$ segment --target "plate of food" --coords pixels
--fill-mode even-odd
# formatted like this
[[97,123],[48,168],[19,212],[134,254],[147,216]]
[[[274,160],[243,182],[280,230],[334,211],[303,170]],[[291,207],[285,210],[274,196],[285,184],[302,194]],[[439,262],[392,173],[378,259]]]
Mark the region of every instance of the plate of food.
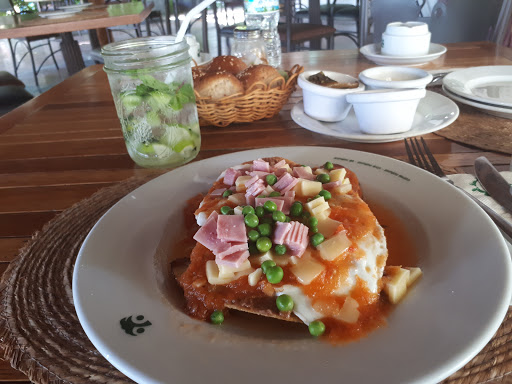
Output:
[[359,52],[369,60],[374,62],[379,65],[421,65],[426,64],[442,56],[447,50],[447,48],[439,44],[431,43],[428,54],[416,56],[395,56],[385,55],[381,53],[380,44],[371,44],[361,47]]
[[76,262],[73,279],[73,299],[82,328],[100,353],[125,375],[140,383],[193,382],[213,378],[229,383],[239,382],[256,383],[263,377],[270,383],[343,380],[347,382],[370,383],[380,382],[435,383],[449,376],[476,355],[494,335],[506,313],[512,292],[510,255],[502,235],[483,211],[460,191],[429,173],[397,160],[365,152],[323,147],[276,147],[233,153],[188,164],[156,178],[124,197],[99,220],[83,243]]
[[297,124],[304,128],[314,132],[339,138],[344,140],[356,142],[377,143],[397,141],[406,138],[425,134],[437,131],[451,124],[458,118],[459,112],[459,108],[453,101],[446,97],[435,92],[427,91],[425,96],[419,103],[415,113],[411,129],[404,132],[392,134],[367,134],[361,131],[358,121],[353,108],[351,108],[346,118],[341,121],[335,122],[326,122],[317,120],[305,113],[303,102],[295,104],[291,111],[291,117]]

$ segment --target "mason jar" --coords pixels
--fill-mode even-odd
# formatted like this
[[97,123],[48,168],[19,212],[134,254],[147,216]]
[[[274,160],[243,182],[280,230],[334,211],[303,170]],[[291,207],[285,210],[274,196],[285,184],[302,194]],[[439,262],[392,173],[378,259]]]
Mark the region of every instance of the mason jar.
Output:
[[200,149],[201,137],[191,71],[191,59],[188,52],[189,47],[185,41],[176,43],[173,36],[159,36],[133,39],[108,44],[101,49],[105,64],[104,69],[108,76],[112,94],[122,129],[128,153],[135,163],[143,167],[156,168],[175,167],[186,163],[195,158]]
[[231,50],[232,55],[240,58],[248,65],[268,64],[265,43],[262,37],[260,29],[243,26],[239,26],[234,29],[234,37]]

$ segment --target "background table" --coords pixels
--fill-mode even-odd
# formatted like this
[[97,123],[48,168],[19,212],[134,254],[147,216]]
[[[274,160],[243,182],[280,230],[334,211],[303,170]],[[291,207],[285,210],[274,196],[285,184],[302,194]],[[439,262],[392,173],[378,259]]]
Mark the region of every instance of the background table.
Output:
[[[127,153],[106,76],[101,66],[97,65],[85,69],[38,97],[0,119],[0,273],[4,272],[23,244],[48,221],[67,208],[104,187],[115,184],[132,176],[148,174],[152,171],[134,165]],[[290,108],[301,99],[298,92],[275,118],[248,124],[234,124],[225,128],[202,127],[202,147],[197,160],[235,151],[272,146],[314,145],[346,148],[375,153],[406,161],[407,157],[402,141],[381,144],[353,143],[311,132],[300,127],[291,120]],[[423,136],[445,172],[472,172],[473,162],[478,156],[485,155],[500,169],[508,169],[510,156],[456,143],[434,134]],[[512,50],[484,42],[476,43],[450,44],[446,55],[423,68],[431,69],[456,68],[471,66],[512,64]],[[283,54],[283,67],[288,68],[297,63],[308,69],[336,70],[355,76],[364,69],[376,65],[364,59],[357,51],[318,51]],[[29,382],[26,377],[0,360],[0,383]]]
[[44,18],[34,14],[17,15],[0,17],[0,38],[17,38],[49,34],[61,33],[62,37],[61,48],[69,74],[74,74],[85,67],[79,45],[74,39],[71,32],[82,30],[92,30],[122,25],[137,24],[145,20],[150,13],[155,4],[151,3],[146,6],[140,1],[120,4],[104,5],[93,5],[79,12],[64,18]]

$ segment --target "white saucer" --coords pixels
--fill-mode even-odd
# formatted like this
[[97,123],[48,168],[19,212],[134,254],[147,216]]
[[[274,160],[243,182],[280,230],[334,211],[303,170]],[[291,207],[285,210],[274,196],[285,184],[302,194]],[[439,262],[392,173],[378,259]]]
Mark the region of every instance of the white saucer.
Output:
[[443,86],[452,93],[464,98],[472,100],[479,103],[484,103],[491,104],[497,107],[512,107],[512,66],[486,66],[467,68],[451,72],[443,80]]
[[381,54],[380,44],[370,44],[360,48],[360,53],[370,60],[380,65],[420,65],[425,64],[438,58],[444,54],[447,50],[447,48],[439,44],[431,43],[428,54],[420,56],[399,56],[389,56]]
[[316,120],[305,114],[302,102],[293,107],[291,113],[291,117],[297,124],[306,129],[315,132],[339,138],[344,140],[356,142],[375,143],[389,142],[401,140],[405,138],[421,135],[439,130],[447,126],[457,119],[459,113],[459,109],[455,103],[448,98],[442,95],[433,92],[427,91],[426,96],[419,103],[413,122],[411,130],[402,133],[386,135],[373,135],[365,134],[360,131],[357,119],[352,108],[347,118],[340,122],[329,123]]
[[443,91],[451,98],[459,102],[479,109],[489,114],[503,118],[512,119],[512,107],[502,107],[491,104],[480,102],[457,95],[451,92],[443,85]]
[[57,11],[43,12],[39,13],[39,16],[45,18],[51,19],[58,18],[62,18],[69,17],[81,11],[81,9],[71,9],[67,10]]

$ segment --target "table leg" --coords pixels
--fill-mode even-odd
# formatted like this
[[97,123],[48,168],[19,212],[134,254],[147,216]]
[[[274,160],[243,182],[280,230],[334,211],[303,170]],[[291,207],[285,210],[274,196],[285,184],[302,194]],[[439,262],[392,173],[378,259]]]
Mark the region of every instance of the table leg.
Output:
[[71,32],[61,33],[62,40],[61,44],[61,48],[69,75],[71,75],[85,68],[85,64],[83,60],[82,54],[78,43],[74,40]]

